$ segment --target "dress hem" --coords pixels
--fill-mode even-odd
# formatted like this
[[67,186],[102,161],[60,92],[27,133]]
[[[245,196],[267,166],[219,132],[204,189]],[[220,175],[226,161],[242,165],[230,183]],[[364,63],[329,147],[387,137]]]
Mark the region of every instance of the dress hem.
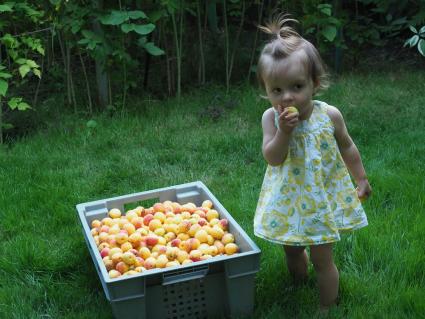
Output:
[[[339,235],[333,239],[325,241],[318,241],[310,242],[312,241],[306,242],[299,242],[280,240],[274,239],[267,236],[256,231],[254,231],[254,235],[265,240],[278,244],[281,244],[291,246],[308,246],[325,244],[330,243],[334,243],[340,241],[340,237]],[[350,232],[364,227],[368,225],[368,221],[365,221],[352,227],[338,230],[338,233],[345,234]]]
[[254,235],[258,237],[277,244],[281,244],[291,246],[308,246],[325,244],[329,243],[333,243],[339,241],[340,239],[339,237],[334,239],[334,240],[310,242],[296,242],[280,240],[270,238],[264,235],[254,231]]

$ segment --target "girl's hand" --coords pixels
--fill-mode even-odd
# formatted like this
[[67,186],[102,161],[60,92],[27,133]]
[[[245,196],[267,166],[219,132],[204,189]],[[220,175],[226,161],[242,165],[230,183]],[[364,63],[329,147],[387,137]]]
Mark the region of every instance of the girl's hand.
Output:
[[291,134],[294,128],[298,125],[299,121],[299,113],[297,112],[292,112],[292,113],[288,111],[288,108],[283,108],[282,106],[278,105],[278,112],[279,116],[278,121],[279,130],[282,131],[287,134]]
[[372,192],[372,189],[367,179],[364,179],[357,183],[357,193],[360,200],[362,202],[369,198]]

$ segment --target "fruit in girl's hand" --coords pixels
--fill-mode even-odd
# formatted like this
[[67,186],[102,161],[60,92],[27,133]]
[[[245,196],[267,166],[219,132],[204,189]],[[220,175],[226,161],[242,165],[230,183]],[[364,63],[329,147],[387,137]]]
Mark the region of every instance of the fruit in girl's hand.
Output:
[[112,208],[103,219],[96,219],[90,222],[90,231],[110,278],[117,278],[121,276],[132,275],[158,268],[185,266],[189,263],[198,262],[226,254],[231,255],[237,253],[239,249],[232,234],[228,232],[229,226],[229,221],[221,216],[218,211],[214,209],[212,201],[206,199],[199,207],[193,203],[180,204],[175,202],[167,201],[160,203],[155,203],[153,207],[145,208],[141,207],[123,212],[116,208]]
[[295,113],[299,113],[297,108],[294,106],[290,106],[285,109],[287,109],[289,114]]

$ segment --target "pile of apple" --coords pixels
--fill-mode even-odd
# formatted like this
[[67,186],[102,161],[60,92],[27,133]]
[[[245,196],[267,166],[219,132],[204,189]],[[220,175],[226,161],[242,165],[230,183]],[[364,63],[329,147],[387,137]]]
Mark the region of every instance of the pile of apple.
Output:
[[193,203],[180,204],[176,202],[168,201],[161,203],[155,203],[151,208],[145,208],[140,206],[128,211],[124,214],[117,208],[110,209],[106,218],[93,220],[91,224],[91,232],[110,277],[116,278],[122,275],[128,275],[137,274],[155,268],[173,267],[204,260],[225,254],[230,255],[237,253],[239,249],[235,243],[234,236],[228,232],[228,219],[220,219],[219,214],[213,207],[213,203],[209,200],[205,200],[199,208]]

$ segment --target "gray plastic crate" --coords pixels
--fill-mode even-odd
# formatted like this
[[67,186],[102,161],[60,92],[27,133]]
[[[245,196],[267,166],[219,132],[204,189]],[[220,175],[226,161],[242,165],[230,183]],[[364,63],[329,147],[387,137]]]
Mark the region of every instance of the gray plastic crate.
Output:
[[[185,318],[189,319],[204,318],[236,317],[249,315],[253,313],[255,285],[255,274],[259,271],[260,255],[260,250],[256,245],[203,183],[199,181],[117,197],[79,204],[76,206],[83,229],[84,236],[107,299],[110,301],[115,318],[150,319],[176,319]],[[227,218],[229,222],[229,230],[234,236],[240,250],[238,254],[229,256],[225,255],[215,257],[211,259],[173,268],[153,269],[139,274],[111,279],[108,274],[90,231],[91,220],[105,218],[111,208],[118,208],[124,212],[124,205],[152,199],[161,202],[169,200],[178,202],[182,204],[192,202],[199,206],[204,200],[208,199],[212,201],[215,209],[219,212],[221,218]]]

